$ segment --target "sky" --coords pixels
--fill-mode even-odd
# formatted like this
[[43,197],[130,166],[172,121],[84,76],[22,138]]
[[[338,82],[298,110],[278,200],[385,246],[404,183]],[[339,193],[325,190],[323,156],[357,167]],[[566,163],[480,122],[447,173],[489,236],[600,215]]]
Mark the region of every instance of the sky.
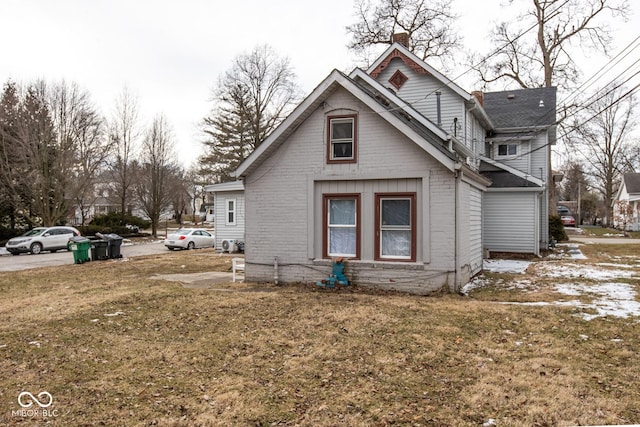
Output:
[[[231,68],[234,59],[260,45],[269,44],[279,56],[288,58],[304,94],[309,94],[334,68],[349,73],[356,65],[346,47],[349,37],[345,28],[355,22],[353,0],[294,1],[276,0],[177,0],[0,0],[0,38],[3,42],[0,64],[0,85],[10,80],[25,84],[40,78],[53,83],[63,80],[75,83],[88,91],[96,107],[107,117],[113,113],[116,100],[125,87],[136,96],[140,114],[140,125],[145,127],[159,114],[164,114],[174,131],[179,161],[188,167],[202,152],[202,135],[197,125],[212,109],[211,93],[220,75]],[[459,15],[456,26],[465,48],[486,51],[489,47],[487,33],[497,19],[504,19],[512,9],[501,4],[501,0],[453,0],[454,12]],[[628,23],[616,28],[617,46],[623,46],[638,35],[637,16],[633,15]],[[461,78],[462,87],[471,92],[473,83],[469,75]],[[589,61],[594,67],[603,62]]]

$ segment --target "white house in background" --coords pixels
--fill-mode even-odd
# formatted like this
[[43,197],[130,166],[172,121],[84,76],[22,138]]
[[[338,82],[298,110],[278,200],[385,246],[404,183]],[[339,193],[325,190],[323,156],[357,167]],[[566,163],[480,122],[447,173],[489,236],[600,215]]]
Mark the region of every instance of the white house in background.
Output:
[[220,252],[234,252],[240,249],[244,245],[245,233],[245,206],[244,185],[242,181],[233,181],[224,183],[209,185],[205,186],[205,190],[213,200],[213,215],[214,229],[216,241],[216,250]]
[[[511,107],[509,100],[533,97],[505,95],[506,107],[500,101],[467,92],[409,51],[403,44],[393,43],[367,71],[356,69],[349,76],[334,70],[236,170],[236,176],[244,182],[246,205],[246,280],[269,281],[277,274],[280,282],[315,282],[329,275],[333,258],[348,258],[347,274],[352,283],[424,294],[444,289],[456,291],[481,269],[484,250],[503,250],[502,242],[512,240],[511,251],[536,253],[549,241],[545,225],[546,167],[539,171],[531,153],[547,155],[550,142],[549,125],[531,117],[529,124],[506,120],[498,127],[483,104],[486,98],[498,113]],[[535,106],[555,114],[555,89],[553,100],[537,101]],[[484,226],[495,215],[502,215],[503,228]],[[501,203],[505,216],[493,208]],[[500,195],[485,202],[486,194]]]
[[617,228],[629,231],[640,231],[640,173],[623,173],[621,179],[620,185],[612,202],[613,212],[613,225]]

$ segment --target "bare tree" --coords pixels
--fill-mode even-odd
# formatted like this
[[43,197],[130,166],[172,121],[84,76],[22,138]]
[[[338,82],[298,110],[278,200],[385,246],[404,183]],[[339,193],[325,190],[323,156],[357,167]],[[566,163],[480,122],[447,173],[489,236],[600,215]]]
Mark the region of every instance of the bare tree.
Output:
[[207,138],[204,142],[206,152],[199,161],[206,172],[217,175],[219,181],[231,180],[231,175],[238,165],[255,150],[268,134],[276,128],[300,99],[300,90],[295,81],[295,76],[290,65],[288,58],[281,58],[267,45],[254,48],[250,53],[241,55],[236,58],[232,67],[219,78],[217,87],[213,92],[214,108],[211,115],[203,119],[202,130]]
[[111,182],[111,192],[110,197],[117,202],[121,216],[121,222],[124,223],[125,216],[129,211],[133,196],[133,184],[134,176],[131,165],[137,150],[139,142],[138,117],[138,111],[137,100],[128,89],[124,88],[117,100],[112,118],[109,124],[109,137],[113,145],[113,155],[110,162],[108,175]]
[[[566,89],[576,82],[579,76],[579,69],[571,53],[571,48],[578,47],[606,54],[611,42],[611,34],[609,28],[599,19],[607,14],[625,19],[628,13],[628,0],[529,0],[532,7],[515,21],[499,23],[491,35],[491,46],[499,46],[499,51],[488,53],[480,62],[476,56],[472,61],[483,82],[489,84],[500,80],[514,82],[522,88],[555,86]],[[527,32],[535,30],[532,36]],[[510,0],[511,6],[517,1]]]
[[134,187],[138,199],[142,208],[151,221],[152,235],[157,238],[157,231],[161,215],[171,207],[171,197],[169,183],[169,179],[171,172],[176,166],[174,159],[175,143],[171,129],[164,115],[159,115],[153,121],[150,127],[146,132],[143,140],[140,155],[140,165]]
[[606,217],[610,221],[612,217],[611,205],[615,181],[622,172],[633,170],[633,166],[638,160],[638,141],[632,138],[632,132],[635,126],[635,120],[633,114],[635,103],[630,93],[614,84],[610,88],[602,90],[603,95],[599,97],[584,110],[582,117],[574,119],[572,125],[573,133],[568,136],[569,143],[575,153],[581,155],[587,168],[586,172],[594,177],[595,188],[599,191],[603,198],[607,210]]
[[429,59],[438,59],[445,68],[448,61],[452,59],[454,54],[460,47],[460,41],[452,25],[457,16],[451,12],[451,0],[428,1],[424,0],[415,1],[409,0],[375,0],[356,0],[354,6],[357,22],[347,27],[347,31],[353,37],[347,46],[369,63],[368,52],[371,47],[378,46],[386,47],[391,44],[393,35],[397,33],[406,33],[409,38],[409,49],[424,60]]

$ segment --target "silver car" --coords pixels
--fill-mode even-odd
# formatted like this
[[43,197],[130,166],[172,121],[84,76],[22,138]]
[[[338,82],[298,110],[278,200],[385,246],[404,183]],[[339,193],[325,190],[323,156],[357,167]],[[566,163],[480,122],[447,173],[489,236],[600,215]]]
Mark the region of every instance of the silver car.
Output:
[[167,235],[164,244],[169,250],[178,249],[210,248],[215,247],[215,239],[213,234],[203,229],[193,229],[182,228]]
[[14,255],[18,255],[22,253],[40,254],[43,251],[48,251],[55,252],[61,249],[68,249],[68,242],[71,237],[80,235],[80,233],[76,228],[64,226],[54,226],[52,227],[37,227],[24,233],[23,235],[11,239],[6,243],[5,247],[7,251]]

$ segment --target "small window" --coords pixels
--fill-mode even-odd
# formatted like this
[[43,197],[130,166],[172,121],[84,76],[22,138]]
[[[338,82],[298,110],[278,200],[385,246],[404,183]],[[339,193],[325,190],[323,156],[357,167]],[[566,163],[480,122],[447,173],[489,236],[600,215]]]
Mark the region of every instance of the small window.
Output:
[[357,131],[356,121],[356,115],[350,116],[334,116],[328,118],[328,141],[327,145],[328,149],[328,163],[352,162],[356,162]]
[[513,143],[515,144],[499,144],[498,147],[498,156],[516,156],[518,153],[518,144]]
[[360,207],[359,195],[324,195],[324,213],[323,211],[325,238],[323,239],[324,245],[324,257],[339,257],[358,258],[360,253],[359,249],[360,245],[359,213]]
[[414,192],[407,194],[376,194],[376,259],[383,260],[416,261],[416,197]]
[[235,217],[236,209],[236,200],[234,199],[229,199],[226,203],[226,224],[229,225],[235,225],[236,223],[236,215]]

